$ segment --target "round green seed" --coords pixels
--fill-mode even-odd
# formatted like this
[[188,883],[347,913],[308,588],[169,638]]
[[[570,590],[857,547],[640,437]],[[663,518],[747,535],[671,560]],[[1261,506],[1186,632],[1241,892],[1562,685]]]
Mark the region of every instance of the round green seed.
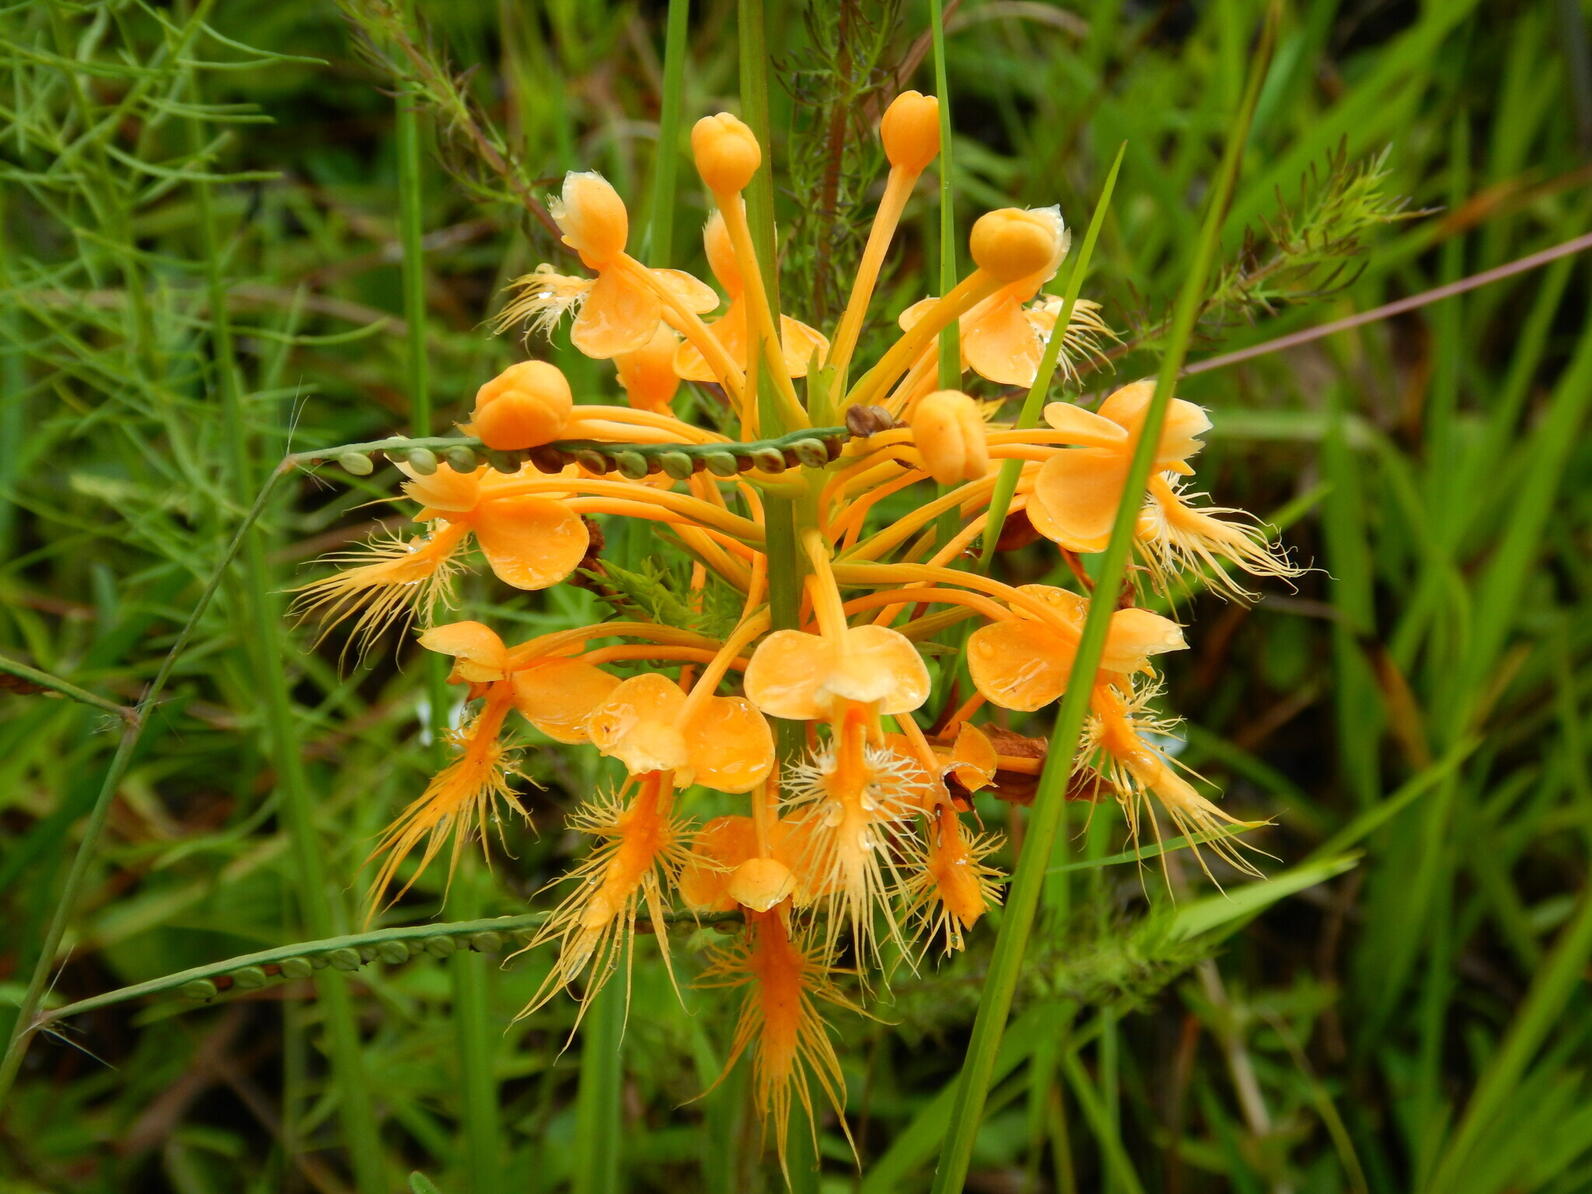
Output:
[[245,966],[233,972],[231,976],[238,988],[245,990],[254,990],[262,988],[268,984],[270,978],[260,966]]
[[407,455],[407,461],[411,469],[417,474],[427,476],[434,474],[438,467],[438,461],[435,453],[428,448],[412,448]]
[[310,976],[315,968],[311,960],[305,957],[291,957],[283,961],[280,967],[281,975],[287,979],[302,979]]
[[485,931],[471,935],[469,941],[470,947],[478,952],[489,953],[499,952],[503,947],[504,941],[501,933],[493,931]]
[[790,445],[790,449],[803,466],[816,468],[828,465],[830,458],[827,448],[823,441],[816,439],[801,439]]
[[209,979],[194,979],[184,984],[180,989],[180,993],[184,999],[196,1002],[204,1002],[214,999],[218,993],[218,989],[215,983]]
[[457,446],[447,450],[444,457],[450,468],[457,472],[467,473],[472,472],[479,467],[480,461],[478,454],[473,448],[466,446]]
[[424,946],[425,950],[434,957],[443,958],[449,957],[457,951],[459,943],[451,936],[438,936],[426,939]]
[[350,474],[357,476],[367,476],[373,472],[374,466],[369,456],[363,453],[351,451],[344,453],[337,458],[337,464]]
[[705,467],[716,476],[727,477],[735,476],[739,470],[736,456],[726,452],[714,452],[704,456]]
[[678,480],[683,480],[692,475],[695,466],[691,457],[685,453],[676,451],[664,452],[659,458],[662,471],[672,478]]
[[613,461],[621,475],[629,479],[639,479],[645,477],[649,471],[647,459],[638,452],[630,451],[620,451],[614,455]]
[[350,947],[342,947],[331,952],[328,956],[329,964],[340,971],[353,971],[359,969],[363,961],[358,951]]
[[389,965],[398,964],[408,960],[410,956],[410,948],[407,942],[394,940],[381,942],[377,947],[377,955],[381,961]]

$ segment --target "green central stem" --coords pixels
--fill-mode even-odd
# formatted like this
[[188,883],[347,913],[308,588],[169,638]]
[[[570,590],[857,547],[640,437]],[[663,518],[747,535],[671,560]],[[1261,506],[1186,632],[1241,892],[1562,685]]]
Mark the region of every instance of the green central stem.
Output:
[[[766,28],[761,0],[739,0],[740,80],[743,117],[764,150],[764,160],[745,191],[747,216],[755,249],[765,275],[762,280],[774,328],[779,326],[780,308],[774,247],[773,192],[770,163],[771,146],[767,76]],[[799,597],[805,569],[798,548],[798,526],[816,525],[814,501],[767,493],[764,500],[771,625],[774,629],[796,628],[799,618]],[[788,430],[782,418],[779,397],[772,378],[755,357],[748,385],[756,385],[761,435],[778,436]],[[790,759],[804,748],[803,732],[800,723],[777,721],[776,726],[781,758]]]

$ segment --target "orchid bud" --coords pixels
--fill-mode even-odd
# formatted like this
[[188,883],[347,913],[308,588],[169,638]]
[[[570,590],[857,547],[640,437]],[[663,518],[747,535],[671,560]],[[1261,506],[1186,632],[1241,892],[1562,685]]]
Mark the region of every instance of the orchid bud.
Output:
[[490,450],[517,451],[546,444],[560,437],[571,415],[573,400],[568,382],[558,368],[546,362],[528,361],[511,366],[478,390],[470,429]]
[[1057,206],[1040,209],[1006,208],[987,213],[975,221],[970,238],[970,252],[978,267],[1004,284],[1020,281],[1038,274],[1053,274],[1066,252],[1069,241]]
[[935,96],[925,96],[913,89],[900,93],[886,110],[880,124],[880,133],[887,159],[891,165],[918,174],[938,155],[941,146],[940,135],[939,102]]
[[745,123],[730,113],[721,113],[701,118],[693,127],[691,138],[694,160],[704,184],[716,195],[737,193],[748,185],[761,163],[761,151],[755,136]]
[[913,439],[932,477],[941,484],[948,485],[981,478],[988,472],[990,463],[986,435],[986,425],[974,400],[959,390],[939,390],[931,393],[919,400],[910,420]]

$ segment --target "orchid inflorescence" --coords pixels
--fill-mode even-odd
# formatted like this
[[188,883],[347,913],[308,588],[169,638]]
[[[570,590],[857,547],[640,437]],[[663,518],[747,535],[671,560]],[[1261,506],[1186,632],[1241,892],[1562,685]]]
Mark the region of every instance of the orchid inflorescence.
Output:
[[[998,387],[1032,386],[1064,304],[1042,293],[1070,247],[1058,209],[990,211],[971,227],[972,272],[946,293],[907,308],[897,340],[864,371],[853,361],[881,266],[903,210],[941,143],[937,100],[906,91],[887,108],[880,130],[890,170],[846,309],[830,337],[773,308],[743,195],[763,159],[752,130],[728,113],[703,118],[692,132],[693,157],[715,207],[704,233],[707,261],[725,296],[681,270],[648,267],[629,254],[627,208],[599,174],[569,173],[551,213],[590,277],[543,266],[521,280],[501,322],[549,333],[571,316],[570,342],[587,357],[613,361],[626,403],[576,403],[564,373],[546,361],[522,361],[481,387],[465,431],[485,449],[402,463],[419,533],[378,545],[300,591],[301,606],[365,634],[418,617],[423,647],[446,656],[476,711],[451,737],[455,756],[382,836],[371,907],[406,889],[446,846],[453,861],[502,809],[516,810],[511,723],[519,717],[556,742],[591,747],[626,768],[623,786],[582,806],[568,822],[594,844],[532,944],[557,943],[558,958],[527,1012],[579,985],[583,1007],[630,960],[637,919],[650,921],[666,963],[670,912],[739,913],[743,929],[706,964],[703,984],[746,989],[729,1064],[751,1049],[756,1088],[783,1157],[793,1098],[811,1112],[813,1083],[839,1114],[844,1082],[819,1006],[857,1007],[835,981],[843,957],[861,988],[936,948],[949,954],[1000,896],[999,836],[970,828],[974,793],[1020,787],[1041,768],[1042,744],[973,718],[987,705],[1025,713],[1049,707],[1066,689],[1093,593],[1080,557],[1105,549],[1154,387],[1142,381],[1115,390],[1096,411],[1053,401],[1036,429],[995,419],[1003,401],[938,387],[938,340],[955,327],[961,366]],[[1152,804],[1179,830],[1204,837],[1240,824],[1199,793],[1161,744],[1169,723],[1152,711],[1156,656],[1186,647],[1179,624],[1138,604],[1190,572],[1235,597],[1244,593],[1227,568],[1280,577],[1295,572],[1255,525],[1200,503],[1186,486],[1209,419],[1197,405],[1171,400],[1134,533],[1140,566],[1111,619],[1068,796],[1120,801],[1131,830],[1159,830]],[[692,563],[689,604],[731,594],[740,614],[723,636],[640,617],[559,629],[510,646],[480,621],[434,622],[471,537],[499,581],[530,591],[601,571],[595,516],[656,522]],[[1005,583],[967,565],[970,548],[986,536],[1035,537],[1056,543],[1078,587]],[[1063,370],[1111,335],[1094,304],[1081,300],[1060,332]],[[695,824],[682,814],[704,788],[747,798],[744,811]],[[683,379],[724,429],[701,427],[672,413]],[[1020,462],[1006,520],[989,525],[1001,466]],[[1210,847],[1244,867],[1226,831]]]

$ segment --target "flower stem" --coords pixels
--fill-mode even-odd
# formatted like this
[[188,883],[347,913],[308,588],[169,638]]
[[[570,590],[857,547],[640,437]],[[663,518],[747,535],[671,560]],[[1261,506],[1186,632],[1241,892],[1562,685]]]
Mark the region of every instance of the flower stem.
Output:
[[[779,327],[780,313],[774,245],[773,194],[771,167],[768,158],[771,151],[767,74],[769,60],[762,0],[738,0],[739,63],[742,116],[765,151],[765,159],[745,191],[748,223],[754,247],[768,274],[762,280],[773,325]],[[796,501],[770,492],[765,499],[764,515],[771,621],[773,629],[795,628],[799,619],[799,599],[804,571],[797,540],[798,509]],[[787,430],[782,424],[778,393],[765,369],[759,368],[756,379],[761,435],[776,436]],[[789,758],[802,749],[802,727],[796,722],[776,721],[781,758]],[[747,285],[758,284],[749,277]]]

